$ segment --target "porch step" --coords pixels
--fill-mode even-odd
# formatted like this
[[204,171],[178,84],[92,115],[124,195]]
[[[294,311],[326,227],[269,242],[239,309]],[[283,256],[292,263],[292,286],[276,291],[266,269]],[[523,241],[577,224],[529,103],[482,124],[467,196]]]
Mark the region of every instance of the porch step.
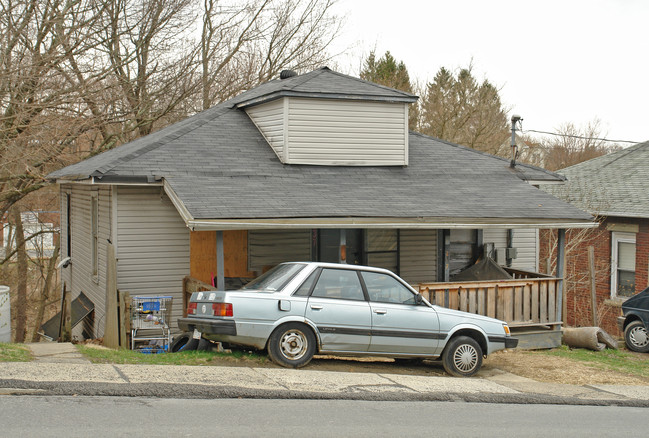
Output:
[[512,336],[520,340],[519,341],[517,348],[527,350],[556,348],[561,346],[562,336],[562,332],[559,326],[554,326],[553,329],[527,328],[512,329]]

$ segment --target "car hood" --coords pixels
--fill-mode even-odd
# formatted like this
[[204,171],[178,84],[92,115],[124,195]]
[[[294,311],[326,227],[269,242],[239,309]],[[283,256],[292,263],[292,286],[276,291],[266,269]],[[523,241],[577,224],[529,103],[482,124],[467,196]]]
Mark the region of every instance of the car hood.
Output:
[[649,287],[644,290],[626,300],[622,305],[622,309],[626,314],[626,311],[633,309],[645,310],[649,310],[647,303],[649,303],[648,295],[649,297]]
[[458,318],[462,318],[466,320],[470,320],[483,322],[487,322],[501,325],[506,323],[505,321],[490,317],[471,313],[466,312],[433,305],[433,307],[439,315],[445,315],[452,316]]

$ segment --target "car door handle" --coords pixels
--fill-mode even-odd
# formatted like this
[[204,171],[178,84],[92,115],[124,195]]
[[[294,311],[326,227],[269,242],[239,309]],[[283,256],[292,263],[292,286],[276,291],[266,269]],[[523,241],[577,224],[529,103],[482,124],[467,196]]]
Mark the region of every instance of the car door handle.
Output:
[[310,305],[310,308],[313,310],[319,310],[323,309],[323,306],[317,305]]
[[387,310],[385,309],[374,309],[374,313],[379,314],[386,314],[387,312]]

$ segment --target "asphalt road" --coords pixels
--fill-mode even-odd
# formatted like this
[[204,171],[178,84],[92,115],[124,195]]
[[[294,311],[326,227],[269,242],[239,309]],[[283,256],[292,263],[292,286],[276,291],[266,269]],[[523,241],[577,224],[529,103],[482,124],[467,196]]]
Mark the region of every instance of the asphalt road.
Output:
[[136,397],[67,397],[29,395],[25,396],[0,396],[0,421],[3,436],[75,437],[158,436],[249,436],[260,437],[291,436],[325,437],[338,436],[373,437],[426,436],[535,437],[560,436],[582,437],[605,436],[636,436],[649,429],[649,411],[645,408],[606,406],[517,405],[455,402],[418,402],[322,400],[191,399],[160,399]]

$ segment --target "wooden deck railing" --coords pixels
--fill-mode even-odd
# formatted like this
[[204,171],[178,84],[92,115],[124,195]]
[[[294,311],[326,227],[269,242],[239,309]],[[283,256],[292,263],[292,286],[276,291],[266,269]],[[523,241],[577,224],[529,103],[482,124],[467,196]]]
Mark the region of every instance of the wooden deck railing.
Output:
[[516,278],[509,280],[474,281],[455,282],[423,283],[418,285],[420,293],[433,304],[449,308],[496,318],[506,321],[512,327],[539,326],[558,326],[562,323],[557,320],[559,305],[557,292],[560,279],[540,274],[523,271],[507,270]]

